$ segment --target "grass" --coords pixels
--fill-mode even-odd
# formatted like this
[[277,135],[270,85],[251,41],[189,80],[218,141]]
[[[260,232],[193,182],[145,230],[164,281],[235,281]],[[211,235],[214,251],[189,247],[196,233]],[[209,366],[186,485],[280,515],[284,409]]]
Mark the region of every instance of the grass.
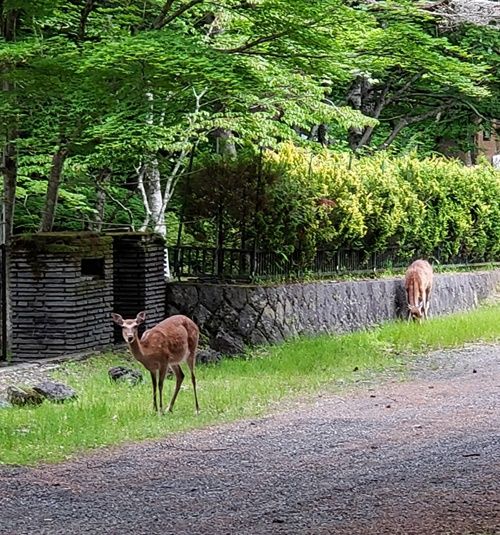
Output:
[[[338,389],[340,380],[348,382],[364,377],[366,373],[397,367],[404,369],[404,363],[415,354],[434,349],[460,346],[468,342],[500,340],[500,304],[484,307],[469,313],[433,319],[424,324],[390,323],[371,330],[338,336],[323,336],[290,341],[278,346],[255,349],[243,359],[228,359],[217,365],[199,366],[196,373],[202,414],[195,416],[192,389],[188,376],[177,400],[173,413],[160,417],[153,413],[149,373],[142,385],[135,387],[110,382],[106,373],[110,366],[124,363],[141,370],[140,365],[125,355],[111,354],[81,362],[68,363],[58,371],[58,377],[79,391],[79,400],[63,404],[44,403],[40,406],[0,410],[0,464],[30,464],[59,461],[86,450],[133,441],[162,437],[172,433],[261,415],[275,408],[316,392]],[[164,394],[165,406],[171,394],[173,382],[167,380]]]
[[[285,283],[325,281],[329,282],[350,281],[372,279],[381,279],[399,277],[403,277],[408,266],[400,267],[379,267],[375,270],[371,269],[349,270],[322,274],[311,272],[283,275],[256,277],[247,283],[265,286],[271,286],[281,283]],[[465,273],[494,270],[500,268],[500,262],[487,262],[475,264],[438,264],[431,261],[433,268],[435,274],[440,274],[444,275],[464,272]]]

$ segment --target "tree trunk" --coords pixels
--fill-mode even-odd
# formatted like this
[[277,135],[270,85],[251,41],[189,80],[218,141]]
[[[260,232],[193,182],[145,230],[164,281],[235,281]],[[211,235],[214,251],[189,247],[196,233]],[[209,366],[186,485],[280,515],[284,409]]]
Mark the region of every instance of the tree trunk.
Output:
[[[5,142],[2,148],[2,158],[1,163],[3,178],[3,217],[2,222],[4,226],[3,231],[3,239],[8,246],[13,231],[14,221],[15,197],[17,181],[17,156],[15,142],[18,136],[16,119],[12,118],[7,128]],[[4,0],[0,0],[0,36],[7,42],[14,42],[15,40],[17,23],[19,14],[17,10],[11,8],[5,7]],[[2,90],[7,96],[15,90],[14,84],[7,79],[2,82]],[[8,72],[8,66],[3,69]]]
[[41,232],[49,232],[52,230],[54,221],[57,204],[59,188],[61,180],[64,163],[69,153],[68,148],[61,145],[53,156],[46,197],[42,218],[39,230]]
[[[0,285],[5,285],[2,289],[2,298],[6,298],[2,305],[3,308],[0,315],[2,322],[0,339],[2,339],[2,354],[5,350],[7,354],[11,347],[12,330],[10,288],[10,240],[13,232],[14,222],[14,215],[15,197],[17,177],[17,162],[15,146],[12,142],[8,140],[3,147],[2,156],[3,191],[2,208],[0,224],[0,242],[5,244],[5,253],[2,260],[6,265],[1,267],[5,270],[5,279],[0,281]],[[7,358],[6,354],[1,356]]]
[[80,14],[80,18],[78,31],[77,36],[80,42],[85,39],[86,27],[89,16],[94,8],[95,6],[95,0],[87,0]]
[[[10,341],[12,333],[10,289],[10,241],[13,233],[14,225],[15,199],[17,183],[17,152],[15,142],[19,135],[18,131],[17,118],[11,117],[6,129],[6,134],[2,151],[1,164],[3,180],[2,218],[1,222],[3,234],[2,239],[5,244],[5,260],[6,278],[4,291],[6,296],[6,306],[3,312],[7,329],[7,336],[6,345],[9,350],[11,346]],[[7,42],[14,42],[16,38],[16,32],[19,16],[19,10],[6,8],[4,0],[0,0],[0,38]],[[7,79],[2,82],[2,90],[7,96],[15,90],[15,85]],[[5,67],[4,71],[8,71],[8,67]]]
[[326,124],[320,124],[318,127],[318,134],[317,132],[318,141],[321,145],[326,146],[328,145],[328,141],[327,136],[328,132],[328,128]]
[[[374,110],[372,117],[379,120],[380,115],[386,104],[386,96],[389,89],[389,85],[386,85],[383,90]],[[357,150],[368,144],[373,136],[374,128],[373,126],[366,126],[355,148]]]
[[237,151],[233,133],[229,129],[218,128],[214,133],[216,140],[216,153],[221,154],[224,158],[231,159],[235,159],[237,156]]
[[[347,97],[347,102],[352,108],[368,115],[366,107],[373,88],[373,85],[365,75],[359,75],[353,83],[351,88]],[[348,133],[349,145],[353,151],[358,147],[360,139],[362,138],[364,129],[361,127],[350,127]]]
[[[2,222],[4,226],[3,230],[4,234],[3,236],[5,243],[9,242],[13,232],[14,221],[15,198],[17,179],[17,162],[15,145],[8,139],[3,148],[2,162],[3,178],[3,220]],[[12,136],[16,136],[15,132],[11,132]]]
[[[154,232],[158,233],[166,240],[167,230],[165,220],[165,205],[161,187],[161,177],[158,160],[157,156],[152,156],[147,163],[143,164],[142,168],[138,171],[139,181],[139,188],[143,197],[143,201],[146,212],[146,217],[140,231],[145,231],[152,226]],[[165,276],[167,280],[171,278],[171,274],[168,251],[167,247],[165,247]]]
[[164,237],[166,234],[166,227],[162,215],[163,200],[161,182],[161,174],[160,174],[158,158],[153,155],[145,165],[144,174],[144,186],[150,212],[150,225],[154,231]]
[[102,228],[105,217],[105,208],[107,195],[106,190],[104,186],[110,179],[110,175],[109,171],[105,169],[101,169],[96,177],[96,213],[94,221],[90,224],[90,229],[94,231],[100,232]]
[[0,35],[8,42],[12,42],[16,40],[16,32],[19,15],[19,11],[15,9],[9,8],[4,8],[4,0],[0,0]]

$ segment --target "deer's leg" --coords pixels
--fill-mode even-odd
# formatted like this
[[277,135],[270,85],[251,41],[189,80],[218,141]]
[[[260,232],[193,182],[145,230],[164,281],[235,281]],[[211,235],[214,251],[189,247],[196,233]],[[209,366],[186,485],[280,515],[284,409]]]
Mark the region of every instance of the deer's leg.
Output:
[[158,384],[159,388],[159,396],[160,412],[163,413],[163,400],[162,402],[163,394],[163,389],[164,381],[168,367],[166,366],[160,368],[159,373],[159,380]]
[[425,313],[427,319],[428,316],[428,312],[430,304],[430,300],[432,288],[430,286],[426,291],[426,308]]
[[196,380],[194,372],[195,363],[194,356],[194,352],[187,360],[188,365],[190,370],[192,384],[193,386],[195,402],[196,413],[199,414],[199,407],[196,388]]
[[172,365],[170,366],[176,377],[176,383],[174,393],[167,409],[168,412],[172,412],[173,407],[177,396],[184,378],[184,373],[179,365]]
[[407,321],[410,322],[412,317],[411,312],[409,308],[410,304],[410,294],[407,288],[406,290],[406,301],[408,312]]
[[154,409],[156,413],[158,411],[157,400],[156,392],[157,390],[157,374],[156,370],[150,372],[152,381],[153,393],[153,399]]

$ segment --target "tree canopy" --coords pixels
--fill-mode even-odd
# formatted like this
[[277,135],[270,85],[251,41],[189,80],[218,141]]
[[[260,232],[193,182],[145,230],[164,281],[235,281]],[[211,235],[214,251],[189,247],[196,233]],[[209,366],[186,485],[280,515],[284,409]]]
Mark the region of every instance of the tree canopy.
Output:
[[175,217],[177,182],[188,176],[194,159],[215,153],[230,160],[243,151],[257,152],[259,147],[275,147],[284,141],[315,149],[323,146],[334,152],[369,153],[386,149],[402,154],[412,149],[426,156],[439,149],[439,139],[452,139],[460,151],[470,150],[473,133],[500,117],[499,83],[500,33],[495,27],[464,15],[457,6],[454,20],[440,2],[316,0],[73,0],[0,0],[0,114],[4,207],[8,229],[25,230],[100,228],[107,224],[148,228],[165,235],[169,217]]

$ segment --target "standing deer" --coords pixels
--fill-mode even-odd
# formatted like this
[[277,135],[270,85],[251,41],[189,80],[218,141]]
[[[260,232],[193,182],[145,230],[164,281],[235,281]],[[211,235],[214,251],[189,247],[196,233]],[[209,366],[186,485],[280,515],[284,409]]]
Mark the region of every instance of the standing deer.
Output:
[[199,330],[196,324],[186,316],[180,315],[174,315],[162,321],[152,328],[145,331],[139,340],[138,326],[145,322],[145,312],[139,312],[135,319],[124,319],[120,314],[112,313],[112,320],[122,328],[123,337],[134,357],[150,371],[152,382],[154,411],[158,411],[156,391],[158,384],[159,394],[160,412],[163,412],[162,392],[165,377],[168,367],[172,370],[176,377],[176,386],[167,410],[171,413],[180,388],[184,378],[184,374],[179,363],[186,362],[190,371],[194,393],[196,413],[200,413],[196,389],[196,381],[194,372],[199,334]]
[[431,265],[425,260],[417,260],[409,266],[406,272],[405,279],[405,287],[407,296],[409,313],[408,314],[408,321],[413,318],[414,320],[423,318],[427,319],[431,293],[433,284],[433,270]]

